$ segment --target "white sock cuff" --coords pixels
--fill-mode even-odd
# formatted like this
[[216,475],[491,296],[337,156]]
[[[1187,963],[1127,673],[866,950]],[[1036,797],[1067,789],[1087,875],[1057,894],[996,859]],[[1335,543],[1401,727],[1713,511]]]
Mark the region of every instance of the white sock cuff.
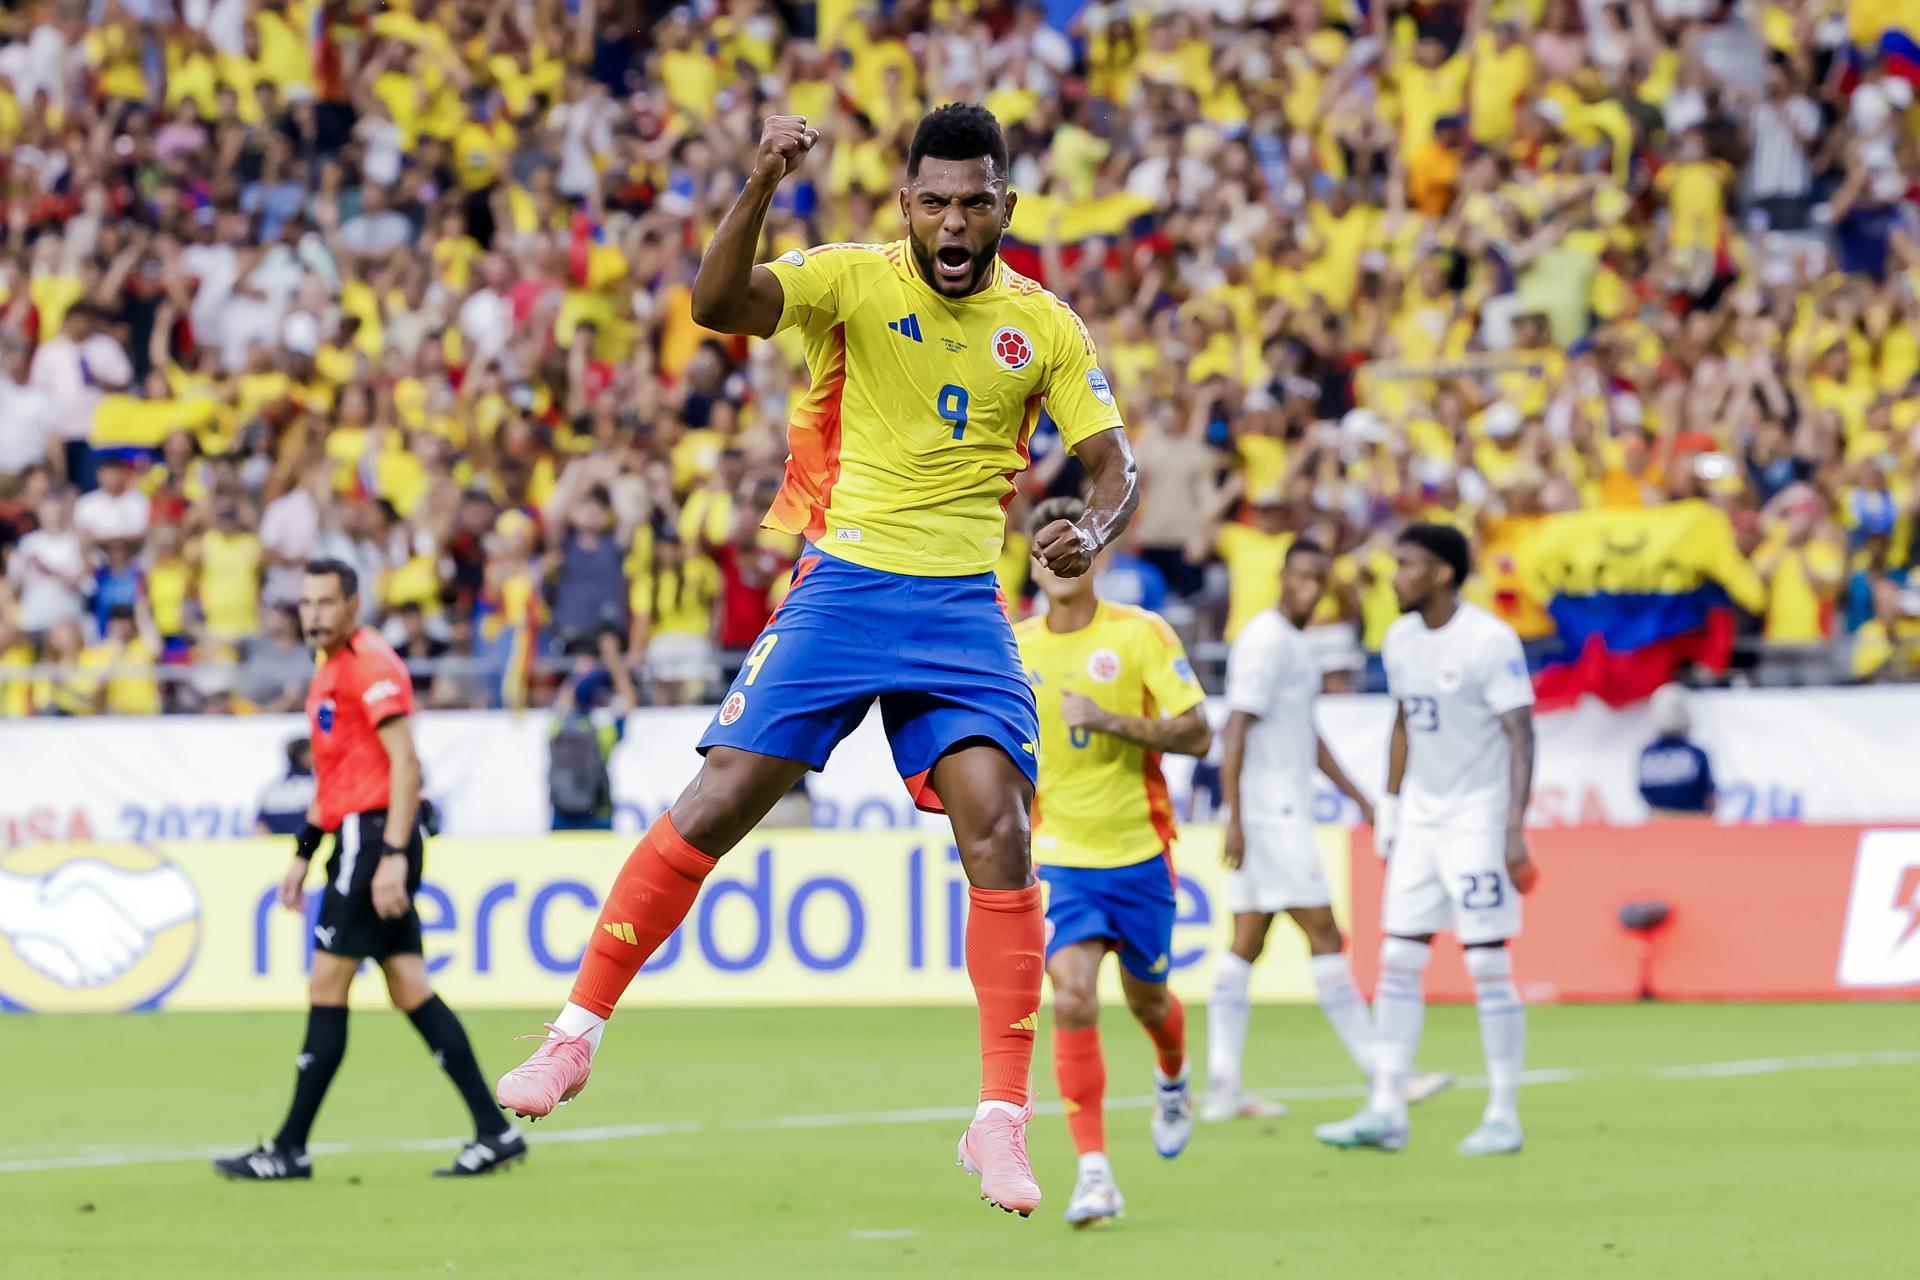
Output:
[[1431,950],[1430,944],[1389,936],[1383,941],[1381,951],[1381,963],[1383,968],[1423,972],[1429,961]]
[[1464,964],[1478,987],[1500,982],[1511,982],[1513,970],[1511,953],[1507,947],[1473,947],[1464,949]]
[[1224,950],[1220,955],[1216,968],[1212,997],[1237,1001],[1246,999],[1249,990],[1253,965],[1246,960],[1230,950]]
[[1343,951],[1309,956],[1309,969],[1316,981],[1350,977],[1350,968],[1347,956]]

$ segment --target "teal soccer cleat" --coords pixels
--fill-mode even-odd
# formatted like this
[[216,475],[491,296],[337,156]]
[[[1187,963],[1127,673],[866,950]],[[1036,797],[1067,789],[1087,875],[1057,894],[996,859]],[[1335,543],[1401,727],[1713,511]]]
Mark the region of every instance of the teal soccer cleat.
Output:
[[1313,1133],[1323,1144],[1344,1149],[1375,1149],[1387,1152],[1398,1152],[1407,1146],[1408,1130],[1405,1124],[1396,1125],[1387,1117],[1367,1106],[1347,1120],[1317,1126]]
[[1519,1153],[1523,1146],[1523,1135],[1518,1123],[1504,1120],[1485,1120],[1458,1144],[1457,1153],[1463,1156],[1480,1156],[1514,1154]]

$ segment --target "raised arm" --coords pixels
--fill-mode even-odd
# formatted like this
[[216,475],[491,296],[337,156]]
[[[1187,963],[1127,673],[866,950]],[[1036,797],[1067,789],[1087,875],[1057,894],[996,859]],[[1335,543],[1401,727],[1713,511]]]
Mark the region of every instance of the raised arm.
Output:
[[717,332],[770,337],[781,319],[785,292],[773,272],[754,264],[767,212],[778,184],[799,166],[820,135],[799,116],[774,116],[767,119],[754,165],[739,197],[718,226],[693,283],[692,308],[694,321]]
[[1058,519],[1041,530],[1033,542],[1034,558],[1061,577],[1078,577],[1089,571],[1097,554],[1121,536],[1138,505],[1138,472],[1128,437],[1122,428],[1110,428],[1091,435],[1079,443],[1075,452],[1089,474],[1090,481],[1085,512],[1076,523]]

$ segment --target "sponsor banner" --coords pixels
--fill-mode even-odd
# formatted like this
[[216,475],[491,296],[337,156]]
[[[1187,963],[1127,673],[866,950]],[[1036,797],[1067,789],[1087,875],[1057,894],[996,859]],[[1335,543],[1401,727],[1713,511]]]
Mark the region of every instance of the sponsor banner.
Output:
[[[230,1010],[302,1007],[323,866],[311,872],[307,920],[278,908],[275,894],[289,854],[283,841],[235,840],[133,844],[37,845],[0,854],[0,1008],[15,1011]],[[958,856],[944,834],[791,832],[746,840],[710,877],[688,919],[635,980],[626,1005],[972,1004],[963,951],[967,894]],[[452,838],[431,841],[418,905],[433,982],[455,1007],[556,1007],[564,1000],[601,902],[631,843],[616,835],[568,835],[535,842]],[[1177,850],[1178,912],[1170,960],[1171,984],[1184,998],[1205,1002],[1217,953],[1230,939],[1218,829],[1199,828]],[[1255,974],[1253,994],[1264,1000],[1307,1000],[1313,995],[1303,941],[1283,923]],[[1344,903],[1348,833],[1323,829],[1320,848],[1339,907]],[[1120,1001],[1116,967],[1108,965],[1106,994]]]
[[[260,795],[284,773],[285,744],[307,731],[298,716],[57,719],[6,722],[0,733],[0,847],[48,840],[138,844],[237,837],[253,833]],[[1910,785],[1908,760],[1886,745],[1906,740],[1920,715],[1920,688],[1720,691],[1693,695],[1694,739],[1708,752],[1720,788],[1718,822],[1871,822],[1920,820],[1920,789]],[[427,788],[450,835],[530,836],[547,830],[548,721],[544,713],[428,712],[415,717]],[[1631,824],[1647,818],[1635,784],[1638,753],[1655,736],[1644,708],[1614,710],[1590,701],[1572,710],[1540,715],[1533,821],[1536,825]],[[676,798],[699,765],[694,748],[713,711],[709,708],[659,708],[633,712],[610,763],[618,831],[640,831]],[[877,714],[869,717],[809,781],[814,826],[833,829],[924,828],[932,838],[945,824],[918,812],[900,783]],[[1376,695],[1322,698],[1316,714],[1323,737],[1362,786],[1375,789],[1383,777],[1392,703]],[[1194,789],[1194,761],[1169,755],[1162,763],[1181,819],[1211,814],[1210,788]],[[1357,811],[1319,780],[1314,815],[1322,823],[1352,823]],[[1216,699],[1209,706],[1218,723],[1225,713]]]
[[[134,845],[242,837],[254,835],[262,793],[287,774],[286,744],[309,734],[305,718],[294,714],[241,717],[55,718],[0,722],[0,847],[50,840]],[[426,793],[439,807],[447,834],[533,834],[547,829],[547,718],[496,712],[445,712],[414,715],[416,744],[423,761]]]
[[[1782,824],[1734,830],[1703,821],[1668,820],[1648,824],[1627,837],[1607,828],[1549,829],[1530,834],[1532,853],[1542,870],[1542,884],[1525,899],[1523,933],[1514,945],[1516,977],[1527,1000],[1628,1000],[1647,995],[1678,999],[1835,999],[1920,997],[1920,830]],[[1374,855],[1366,832],[1355,833],[1352,873],[1354,966],[1363,985],[1371,991],[1378,968],[1380,901],[1385,865]],[[1474,995],[1456,945],[1438,939],[1426,989],[1433,999],[1468,1000]],[[1621,908],[1646,902],[1666,905],[1667,921],[1649,933],[1632,933],[1620,923]]]

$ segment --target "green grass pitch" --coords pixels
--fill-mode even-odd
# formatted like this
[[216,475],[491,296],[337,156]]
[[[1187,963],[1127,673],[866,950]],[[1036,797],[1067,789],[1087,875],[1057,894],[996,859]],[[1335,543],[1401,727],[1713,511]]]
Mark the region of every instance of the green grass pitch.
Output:
[[[507,1175],[461,1183],[428,1178],[465,1115],[406,1021],[373,1005],[370,983],[315,1142],[346,1148],[318,1156],[312,1184],[227,1185],[207,1171],[203,1149],[240,1150],[278,1124],[302,1024],[296,1015],[0,1018],[0,1275],[26,1280],[199,1278],[824,1276],[1363,1277],[1889,1277],[1915,1274],[1911,1195],[1920,1182],[1920,1021],[1911,1005],[1542,1007],[1531,1010],[1529,1065],[1541,1078],[1522,1092],[1529,1147],[1519,1158],[1465,1162],[1451,1148],[1476,1120],[1482,1095],[1466,1086],[1415,1111],[1412,1148],[1398,1157],[1321,1150],[1309,1128],[1356,1105],[1351,1068],[1313,1007],[1256,1008],[1248,1079],[1291,1100],[1285,1119],[1203,1127],[1179,1161],[1158,1160],[1145,1132],[1150,1047],[1119,1011],[1108,1011],[1109,1147],[1130,1210],[1123,1220],[1078,1234],[1061,1223],[1075,1164],[1058,1107],[1038,1115],[1029,1132],[1046,1203],[1026,1222],[986,1207],[952,1158],[976,1072],[970,1009],[630,1012],[615,1022],[589,1091],[554,1120],[532,1127],[532,1160]],[[1471,1008],[1431,1009],[1421,1064],[1477,1075],[1480,1052]],[[511,1064],[539,1016],[490,1012],[466,1020],[489,1076]],[[1044,1030],[1037,1059],[1042,1099],[1054,1098]]]

